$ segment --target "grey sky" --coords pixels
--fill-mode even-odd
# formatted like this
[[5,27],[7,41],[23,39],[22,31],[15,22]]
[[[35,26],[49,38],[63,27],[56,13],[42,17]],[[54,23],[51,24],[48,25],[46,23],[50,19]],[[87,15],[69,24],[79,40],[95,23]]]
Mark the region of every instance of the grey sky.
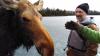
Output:
[[[82,3],[88,3],[90,7],[90,10],[95,10],[100,11],[100,6],[99,8],[100,2],[100,0],[42,0],[44,1],[44,5],[43,8],[47,8],[48,7],[49,8],[56,9],[56,8],[68,10],[73,10],[74,11],[77,6]],[[35,1],[39,1],[37,0],[30,0],[33,4]]]

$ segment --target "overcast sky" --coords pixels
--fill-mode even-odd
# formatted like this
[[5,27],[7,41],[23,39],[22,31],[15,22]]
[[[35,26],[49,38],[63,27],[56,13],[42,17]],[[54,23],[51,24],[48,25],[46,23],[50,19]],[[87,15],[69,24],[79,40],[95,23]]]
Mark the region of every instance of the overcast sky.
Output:
[[[54,9],[58,8],[61,9],[70,10],[74,11],[77,6],[82,3],[88,3],[90,7],[90,10],[95,10],[100,11],[100,0],[43,0],[44,2],[43,8],[48,8],[46,7]],[[33,4],[35,1],[39,1],[37,0],[30,0]]]

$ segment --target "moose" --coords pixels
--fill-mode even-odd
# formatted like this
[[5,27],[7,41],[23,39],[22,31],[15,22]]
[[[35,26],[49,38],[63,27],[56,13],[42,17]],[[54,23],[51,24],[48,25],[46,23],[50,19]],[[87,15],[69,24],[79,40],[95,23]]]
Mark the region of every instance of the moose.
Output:
[[14,54],[15,50],[19,48],[22,44],[25,48],[26,46],[27,52],[30,48],[30,47],[34,45],[34,47],[35,45],[38,52],[41,56],[54,56],[54,46],[53,41],[50,35],[50,34],[45,27],[41,21],[41,14],[37,11],[42,8],[43,7],[41,7],[43,3],[39,3],[43,0],[40,0],[34,4],[33,4],[26,0],[0,0],[0,56],[14,56]]

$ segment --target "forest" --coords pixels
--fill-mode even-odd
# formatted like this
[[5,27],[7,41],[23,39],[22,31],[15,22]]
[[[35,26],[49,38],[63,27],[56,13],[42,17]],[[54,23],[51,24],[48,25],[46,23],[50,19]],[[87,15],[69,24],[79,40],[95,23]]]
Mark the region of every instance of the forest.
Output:
[[[55,9],[45,8],[47,9],[43,9],[39,11],[42,15],[43,16],[69,16],[74,15],[74,11],[68,11],[59,9]],[[93,10],[95,11],[89,10],[89,15],[100,15],[100,12],[98,11],[97,11]]]

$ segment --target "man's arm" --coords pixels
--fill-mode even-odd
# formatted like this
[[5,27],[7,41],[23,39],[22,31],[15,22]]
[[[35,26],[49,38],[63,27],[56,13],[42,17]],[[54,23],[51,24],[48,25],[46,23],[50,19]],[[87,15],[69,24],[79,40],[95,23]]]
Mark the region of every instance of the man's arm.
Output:
[[75,30],[81,34],[82,36],[86,37],[86,39],[92,42],[100,43],[100,32],[98,31],[93,30],[85,26],[83,26],[75,22],[71,21],[69,23],[68,21],[65,25],[65,27],[66,29]]
[[99,31],[99,29],[96,24],[93,23],[87,26],[93,30]]
[[87,27],[82,26],[78,31],[81,35],[82,33],[82,36],[86,37],[89,41],[93,42],[100,43],[100,32],[98,31],[93,30]]

